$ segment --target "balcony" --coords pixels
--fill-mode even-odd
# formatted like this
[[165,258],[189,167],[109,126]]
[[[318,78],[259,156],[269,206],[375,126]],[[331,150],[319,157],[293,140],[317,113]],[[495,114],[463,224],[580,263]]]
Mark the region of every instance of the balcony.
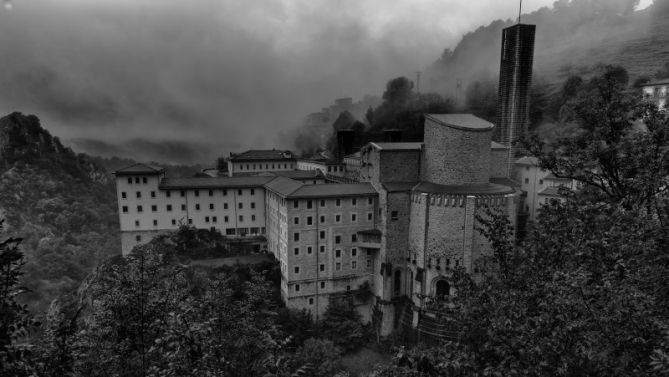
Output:
[[381,236],[382,234],[380,230],[376,229],[372,229],[370,230],[366,230],[357,232],[358,236],[358,247],[362,248],[373,249],[380,249],[381,245]]

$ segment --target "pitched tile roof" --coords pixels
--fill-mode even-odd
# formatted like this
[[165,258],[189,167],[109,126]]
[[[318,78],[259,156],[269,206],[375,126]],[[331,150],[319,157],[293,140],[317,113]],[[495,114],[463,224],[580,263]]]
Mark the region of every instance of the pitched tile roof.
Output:
[[336,183],[334,184],[328,184],[304,185],[289,196],[292,198],[311,198],[334,197],[367,196],[374,196],[378,194],[370,183],[355,183],[343,184]]
[[523,165],[538,166],[538,158],[529,156],[525,156],[515,161],[514,163],[518,165]]
[[492,141],[491,144],[491,149],[496,149],[494,150],[501,149],[509,149],[508,147],[504,145],[494,141]]
[[165,169],[148,164],[138,163],[133,165],[120,169],[114,172],[115,175],[134,175],[141,174],[145,175],[160,174],[164,172]]
[[392,150],[396,151],[411,150],[421,150],[423,146],[423,143],[417,142],[399,142],[393,143],[375,142],[371,142],[370,145],[375,148],[379,150]]
[[642,85],[643,87],[647,86],[664,85],[669,84],[669,78],[664,78],[662,79],[654,80]]
[[552,196],[557,197],[561,196],[559,193],[560,186],[550,186],[541,191],[538,195],[545,196]]
[[238,154],[232,155],[229,159],[234,162],[249,161],[275,161],[294,160],[294,157],[290,151],[286,151],[273,149],[271,150],[249,150],[245,152]]
[[493,124],[485,120],[470,114],[425,114],[426,118],[445,126],[460,129],[472,131],[485,131],[490,130],[495,127]]
[[284,177],[274,177],[265,184],[265,188],[275,193],[284,197],[287,197],[300,188],[305,185],[304,183],[291,179]]
[[276,178],[272,176],[241,176],[237,177],[202,177],[180,178],[164,178],[161,182],[159,186],[160,189],[204,189],[227,188],[236,188],[261,187],[266,183]]
[[494,184],[512,187],[519,187],[520,185],[521,184],[512,179],[505,177],[501,177],[503,178],[491,178],[490,177],[489,182]]
[[413,188],[414,192],[446,194],[463,195],[490,195],[494,194],[496,195],[513,193],[515,190],[511,187],[491,183],[483,184],[457,185],[441,185],[428,182],[421,182]]

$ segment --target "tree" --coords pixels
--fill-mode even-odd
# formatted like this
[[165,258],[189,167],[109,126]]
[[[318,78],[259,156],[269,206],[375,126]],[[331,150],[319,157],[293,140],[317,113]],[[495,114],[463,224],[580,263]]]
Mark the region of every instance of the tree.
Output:
[[349,300],[341,299],[331,299],[322,319],[318,324],[321,336],[332,341],[337,346],[348,352],[356,349],[364,343],[366,338],[366,330],[362,323],[361,316]]
[[403,106],[407,104],[411,99],[413,95],[413,84],[405,77],[398,77],[391,80],[387,83],[385,92],[384,92],[382,97],[384,101],[394,106]]
[[[14,238],[8,238],[0,243],[0,357],[0,374],[8,376],[26,376],[31,374],[30,355],[30,346],[22,342],[28,336],[28,331],[37,324],[28,310],[26,305],[21,304],[16,300],[27,290],[19,285],[19,279],[23,273],[21,269],[25,265],[23,254],[19,247],[22,239]],[[0,220],[0,231],[3,227],[4,220]]]

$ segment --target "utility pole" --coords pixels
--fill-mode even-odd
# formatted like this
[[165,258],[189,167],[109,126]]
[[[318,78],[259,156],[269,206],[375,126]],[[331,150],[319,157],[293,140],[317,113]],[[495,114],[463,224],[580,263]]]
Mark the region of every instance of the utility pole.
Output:
[[519,10],[518,23],[519,25],[521,22],[522,6],[522,0],[520,0]]

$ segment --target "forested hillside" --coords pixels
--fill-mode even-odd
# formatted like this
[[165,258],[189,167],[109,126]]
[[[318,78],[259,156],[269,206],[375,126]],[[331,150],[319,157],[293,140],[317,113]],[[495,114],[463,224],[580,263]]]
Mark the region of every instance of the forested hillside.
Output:
[[[546,7],[522,16],[522,22],[537,25],[534,68],[536,80],[544,80],[551,84],[559,84],[570,75],[590,72],[593,65],[603,62],[614,63],[625,67],[632,77],[653,74],[669,60],[669,0],[656,0],[654,4],[642,11],[633,11],[639,0],[559,0],[550,8]],[[498,75],[502,29],[514,24],[517,20],[498,20],[467,34],[454,49],[446,49],[443,54],[428,70],[428,88],[454,98],[464,96],[463,91],[476,81],[494,79]],[[455,88],[459,79],[461,83],[459,94]]]
[[22,249],[26,256],[25,274],[22,283],[32,291],[23,298],[36,312],[45,309],[51,300],[61,294],[76,289],[99,261],[111,255],[120,253],[120,243],[114,184],[107,172],[87,157],[64,147],[58,139],[42,128],[37,116],[14,113],[0,119],[0,209],[5,220],[5,236],[23,237]]

